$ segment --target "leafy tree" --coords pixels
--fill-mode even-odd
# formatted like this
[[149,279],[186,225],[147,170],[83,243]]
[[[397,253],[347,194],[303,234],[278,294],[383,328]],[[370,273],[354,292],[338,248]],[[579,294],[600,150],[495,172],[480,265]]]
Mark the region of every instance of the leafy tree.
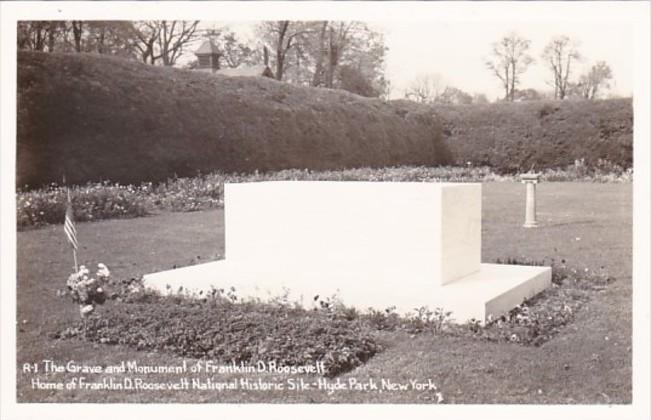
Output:
[[530,89],[517,90],[514,94],[514,100],[519,101],[537,101],[543,99],[543,95],[535,89],[528,88]]
[[458,88],[451,86],[447,86],[435,101],[442,104],[452,105],[456,105],[471,104],[473,101],[473,97],[469,94]]
[[534,60],[528,53],[531,42],[527,39],[520,37],[517,33],[512,32],[493,44],[492,49],[493,59],[486,61],[486,65],[501,82],[505,91],[505,100],[513,101],[516,89],[520,82],[520,77]]
[[117,55],[132,58],[136,57],[134,30],[132,22],[124,21],[32,21],[18,23],[18,48],[23,49],[52,52],[93,52],[103,54]]
[[60,21],[19,21],[17,24],[17,45],[19,49],[28,50],[52,52],[56,49],[62,49],[60,41],[67,29],[66,22]]
[[305,46],[305,50],[310,57],[313,70],[311,86],[336,87],[339,66],[348,65],[355,67],[373,83],[377,91],[384,91],[386,82],[384,75],[384,59],[386,52],[386,48],[382,34],[371,29],[364,22],[350,21],[324,21],[316,23],[316,27],[310,31],[310,36]]
[[[385,57],[388,49],[385,44],[384,37],[382,33],[375,31],[364,25],[356,27],[355,37],[354,41],[349,44],[349,48],[345,52],[340,62],[340,66],[349,66],[355,68],[371,85],[376,93],[372,96],[387,96],[390,88],[388,80],[385,77]],[[335,88],[343,82],[340,80],[341,72],[335,73]]]
[[300,48],[299,45],[305,42],[305,37],[309,35],[314,29],[314,25],[304,22],[282,20],[284,21],[266,21],[259,24],[256,29],[258,35],[264,43],[270,50],[272,54],[271,60],[275,67],[275,76],[277,80],[283,80],[286,70],[290,65],[289,59],[292,52]]
[[485,94],[481,93],[475,93],[473,96],[473,103],[478,104],[487,104],[490,102]]
[[88,21],[85,26],[86,30],[84,37],[82,51],[101,53],[129,58],[137,59],[137,54],[135,44],[134,28],[132,23],[127,21]]
[[569,80],[573,61],[580,60],[581,56],[577,49],[575,42],[571,40],[568,36],[563,35],[554,37],[547,45],[544,49],[542,55],[542,59],[546,62],[553,74],[554,98],[563,100],[568,93],[568,89],[571,85]]
[[228,67],[235,68],[245,64],[252,64],[258,60],[259,52],[254,51],[250,46],[245,43],[241,42],[233,31],[227,31],[219,36],[216,43],[220,48],[222,52],[222,57]]
[[381,94],[374,87],[371,81],[356,67],[349,65],[341,65],[338,70],[338,88],[366,97],[376,97]]

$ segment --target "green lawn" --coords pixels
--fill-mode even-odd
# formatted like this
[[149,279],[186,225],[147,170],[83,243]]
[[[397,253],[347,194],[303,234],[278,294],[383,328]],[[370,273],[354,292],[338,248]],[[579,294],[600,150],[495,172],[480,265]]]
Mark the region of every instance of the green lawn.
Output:
[[[493,344],[465,338],[421,334],[413,337],[401,332],[377,334],[387,348],[363,366],[344,375],[340,379],[389,378],[398,381],[417,379],[434,381],[448,403],[630,403],[632,391],[631,339],[632,253],[632,184],[544,183],[538,186],[538,212],[541,228],[523,229],[524,186],[520,184],[505,182],[483,184],[483,261],[490,262],[498,258],[565,259],[568,265],[579,269],[604,267],[617,280],[582,307],[575,320],[552,340],[537,348],[508,344]],[[171,355],[139,352],[125,347],[92,344],[74,340],[56,340],[48,338],[48,334],[66,327],[78,318],[78,308],[67,299],[56,297],[56,289],[63,289],[72,265],[72,259],[61,225],[18,233],[17,324],[18,402],[373,402],[420,403],[434,400],[432,392],[415,391],[390,393],[358,392],[328,394],[322,391],[230,392],[200,391],[115,392],[43,391],[31,389],[30,376],[21,372],[22,365],[48,359],[64,362],[72,359],[85,364],[116,364],[123,360],[137,360],[144,364],[179,364],[182,359]],[[138,219],[79,223],[80,260],[89,264],[106,263],[117,278],[138,277],[146,273],[218,258],[224,254],[223,210],[213,210],[193,213],[169,213]]]

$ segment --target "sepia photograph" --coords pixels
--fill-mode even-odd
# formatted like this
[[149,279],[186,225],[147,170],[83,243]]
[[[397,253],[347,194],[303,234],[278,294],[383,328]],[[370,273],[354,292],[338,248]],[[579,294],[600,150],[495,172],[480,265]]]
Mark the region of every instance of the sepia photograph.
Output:
[[2,4],[2,418],[129,418],[155,414],[163,418],[253,414],[268,417],[354,415],[392,418],[413,415],[447,418],[546,418],[557,414],[582,418],[638,418],[649,410],[649,18],[649,2],[8,2]]

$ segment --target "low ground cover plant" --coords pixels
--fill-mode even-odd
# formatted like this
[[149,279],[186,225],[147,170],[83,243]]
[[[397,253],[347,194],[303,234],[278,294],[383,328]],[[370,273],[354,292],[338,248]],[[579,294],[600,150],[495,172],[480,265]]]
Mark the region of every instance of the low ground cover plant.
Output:
[[[408,182],[481,182],[518,180],[516,175],[498,175],[488,167],[477,167],[470,164],[465,167],[437,167],[409,166],[378,168],[363,168],[334,171],[286,170],[275,172],[240,174],[213,173],[189,178],[174,178],[160,184],[144,183],[138,186],[113,184],[106,182],[71,187],[70,192],[76,220],[81,221],[91,221],[104,219],[138,217],[160,211],[193,211],[223,207],[224,183],[254,182],[278,180]],[[17,194],[17,225],[19,229],[62,223],[66,205],[66,189],[53,183],[46,188],[37,190],[19,190]],[[541,177],[543,181],[632,182],[632,169],[626,169],[606,161],[600,161],[598,166],[589,166],[583,161],[576,161],[575,164],[563,169],[550,169],[543,171]]]
[[336,316],[346,319],[358,319],[371,329],[386,331],[402,330],[412,334],[428,333],[458,336],[494,342],[506,342],[529,346],[539,346],[553,338],[565,326],[573,321],[576,313],[594,294],[603,290],[615,279],[602,269],[597,270],[569,268],[564,261],[537,261],[509,258],[495,261],[504,264],[552,265],[552,287],[525,301],[506,314],[498,317],[490,317],[483,323],[479,320],[471,320],[464,324],[452,323],[452,313],[442,308],[421,307],[402,317],[391,307],[384,310],[370,309],[364,313],[360,313],[340,303],[329,303],[323,306]]
[[109,294],[113,302],[104,306],[101,313],[94,313],[84,321],[56,334],[60,338],[78,337],[98,343],[126,345],[140,350],[170,352],[184,357],[206,358],[224,363],[255,363],[259,361],[273,361],[284,366],[305,365],[323,361],[326,376],[333,376],[348,371],[365,362],[381,350],[381,346],[361,323],[330,316],[327,312],[307,310],[293,305],[270,304],[259,302],[237,302],[237,296],[231,291],[215,291],[209,296],[188,297],[183,295],[162,296],[143,290],[137,280],[115,285]]
[[[553,338],[565,326],[572,322],[576,314],[586,302],[590,300],[593,294],[602,291],[615,279],[602,269],[597,270],[568,268],[563,260],[560,264],[552,264],[552,287],[527,300],[505,315],[489,319],[485,326],[481,326],[478,322],[470,322],[462,328],[456,328],[454,334],[467,335],[484,340],[496,342],[510,342],[524,345],[539,346]],[[521,263],[532,264],[532,262],[522,262],[515,260],[507,260],[506,263],[514,264]]]
[[[383,332],[404,331],[414,336],[420,334],[446,335],[531,346],[538,346],[551,339],[566,325],[574,319],[575,314],[593,293],[603,290],[614,279],[601,270],[596,271],[571,269],[562,263],[553,265],[552,287],[504,315],[481,324],[478,320],[456,325],[451,322],[451,313],[439,308],[415,308],[413,313],[401,316],[393,309],[360,311],[346,306],[335,296],[318,301],[313,308],[307,309],[281,298],[268,302],[238,299],[236,290],[214,290],[210,293],[190,296],[181,290],[177,294],[163,296],[144,289],[139,279],[111,280],[105,293],[110,302],[81,321],[54,334],[54,338],[77,338],[98,343],[126,345],[140,350],[168,352],[190,358],[208,358],[226,363],[252,363],[272,360],[283,365],[301,365],[324,362],[326,376],[335,376],[361,365],[383,349],[379,335]],[[533,263],[507,259],[505,263]]]

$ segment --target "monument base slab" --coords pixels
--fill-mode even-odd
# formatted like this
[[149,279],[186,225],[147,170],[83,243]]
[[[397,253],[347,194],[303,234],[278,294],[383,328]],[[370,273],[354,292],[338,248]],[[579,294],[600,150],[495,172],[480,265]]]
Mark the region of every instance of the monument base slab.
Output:
[[[222,260],[203,264],[145,275],[143,279],[145,286],[163,294],[186,293],[196,296],[208,294],[213,289],[231,291],[240,299],[258,299],[265,301],[276,298],[283,298],[290,302],[297,302],[308,308],[335,297],[345,305],[364,310],[371,308],[382,310],[392,307],[402,315],[421,307],[440,308],[452,312],[452,322],[461,323],[474,319],[483,322],[491,317],[500,316],[551,285],[551,267],[492,264],[481,264],[478,271],[442,286],[428,279],[410,277],[410,273],[393,271],[386,267],[375,267],[361,273],[347,266],[327,267],[306,267],[298,272],[291,264],[275,263],[271,266],[238,263]],[[401,283],[409,287],[400,287]]]

